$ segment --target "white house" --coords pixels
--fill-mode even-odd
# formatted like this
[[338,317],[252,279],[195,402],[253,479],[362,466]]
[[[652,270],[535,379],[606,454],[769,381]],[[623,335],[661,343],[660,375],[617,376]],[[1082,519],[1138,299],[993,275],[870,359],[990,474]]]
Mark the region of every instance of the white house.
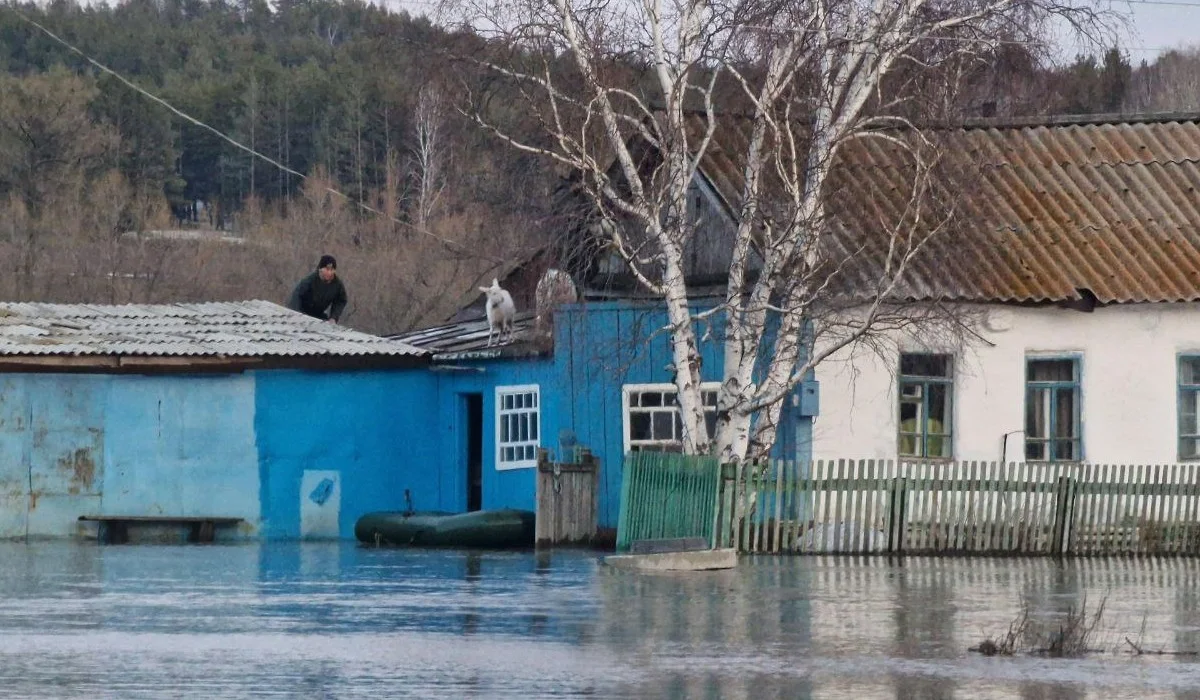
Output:
[[1055,119],[966,127],[945,132],[947,159],[960,161],[957,173],[964,185],[956,216],[961,225],[931,253],[929,264],[917,266],[903,294],[916,302],[952,304],[979,313],[968,347],[947,347],[916,332],[894,333],[888,352],[872,353],[859,348],[839,352],[816,370],[821,387],[820,414],[813,427],[813,458],[1062,461],[1120,464],[1163,464],[1200,458],[1200,115],[1166,115],[1107,121],[1103,118]]

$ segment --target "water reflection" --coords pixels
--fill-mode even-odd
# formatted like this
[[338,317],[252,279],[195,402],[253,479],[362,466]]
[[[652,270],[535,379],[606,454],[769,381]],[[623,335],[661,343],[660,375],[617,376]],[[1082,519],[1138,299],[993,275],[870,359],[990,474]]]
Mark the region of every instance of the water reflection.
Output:
[[873,558],[746,558],[736,570],[698,575],[636,575],[598,567],[593,556],[573,552],[481,553],[378,550],[343,544],[183,547],[0,543],[0,695],[7,697],[503,697],[770,698],[882,700],[917,698],[1043,699],[1140,698],[1200,699],[1200,665],[1195,658],[1108,653],[1078,660],[979,657],[965,651],[985,635],[1002,633],[1025,601],[1036,618],[1051,622],[1087,601],[1090,607],[1107,596],[1107,613],[1096,645],[1114,650],[1129,636],[1147,649],[1200,650],[1200,563],[1190,560],[1106,560]]

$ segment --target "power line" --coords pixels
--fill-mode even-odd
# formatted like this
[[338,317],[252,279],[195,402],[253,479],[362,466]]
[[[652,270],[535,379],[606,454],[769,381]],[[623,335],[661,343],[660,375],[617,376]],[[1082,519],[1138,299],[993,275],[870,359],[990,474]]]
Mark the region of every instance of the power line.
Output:
[[[308,181],[308,176],[287,166],[280,162],[245,145],[216,128],[180,110],[162,98],[144,89],[107,66],[101,63],[26,15],[15,7],[8,6],[22,19],[72,51],[100,70],[110,75],[125,85],[167,109],[179,117],[210,132],[239,149],[270,164],[284,172]],[[408,222],[402,221],[353,198],[336,189],[326,186],[325,191],[353,203],[362,209],[421,234],[437,240],[452,250],[474,257],[482,258],[498,263],[503,261],[467,248],[463,245]]]

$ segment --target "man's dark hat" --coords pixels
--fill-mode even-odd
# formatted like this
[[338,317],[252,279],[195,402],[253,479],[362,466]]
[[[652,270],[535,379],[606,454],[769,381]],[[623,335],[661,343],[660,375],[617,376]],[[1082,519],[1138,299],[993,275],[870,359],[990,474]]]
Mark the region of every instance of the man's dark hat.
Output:
[[326,267],[331,267],[335,269],[337,268],[336,260],[333,256],[329,255],[323,255],[320,259],[317,268],[320,269]]

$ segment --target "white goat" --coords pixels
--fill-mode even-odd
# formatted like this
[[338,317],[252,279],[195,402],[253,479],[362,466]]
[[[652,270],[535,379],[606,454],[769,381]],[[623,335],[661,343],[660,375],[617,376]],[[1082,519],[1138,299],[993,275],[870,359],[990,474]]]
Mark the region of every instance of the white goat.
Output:
[[514,317],[516,312],[514,303],[510,293],[499,286],[498,280],[494,278],[491,287],[482,287],[478,288],[487,296],[486,309],[486,314],[489,325],[488,348],[494,344],[493,338],[495,335],[495,342],[505,343],[505,331],[511,341]]

